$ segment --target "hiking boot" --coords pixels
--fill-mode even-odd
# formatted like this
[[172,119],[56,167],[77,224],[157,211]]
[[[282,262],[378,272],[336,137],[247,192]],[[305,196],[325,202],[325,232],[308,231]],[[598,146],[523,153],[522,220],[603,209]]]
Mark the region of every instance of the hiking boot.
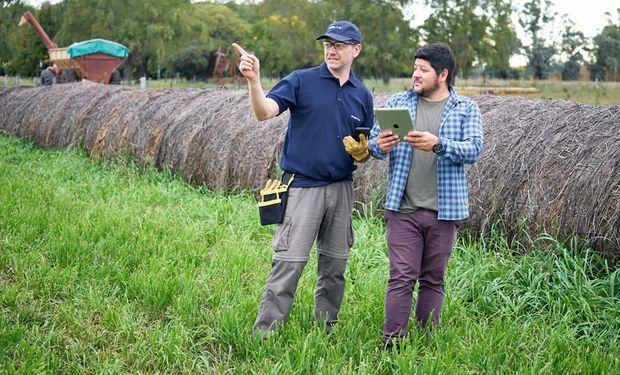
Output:
[[396,351],[396,353],[400,353],[401,350],[403,345],[403,338],[401,337],[384,337],[382,345],[382,349],[388,352]]

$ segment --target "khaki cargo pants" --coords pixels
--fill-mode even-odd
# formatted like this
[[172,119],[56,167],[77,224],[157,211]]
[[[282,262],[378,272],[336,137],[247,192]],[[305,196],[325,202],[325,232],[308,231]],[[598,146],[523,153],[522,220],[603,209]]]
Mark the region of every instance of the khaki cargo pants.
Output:
[[315,293],[315,316],[318,323],[325,323],[330,327],[336,321],[344,293],[345,285],[344,273],[348,256],[354,240],[351,222],[353,191],[351,181],[341,181],[324,186],[308,188],[290,188],[284,220],[277,228],[272,241],[274,252],[271,271],[269,275],[254,326],[254,333],[266,333],[275,330],[287,320],[293,301],[299,279],[308,260],[312,246],[316,240],[318,260],[317,268],[318,278]]

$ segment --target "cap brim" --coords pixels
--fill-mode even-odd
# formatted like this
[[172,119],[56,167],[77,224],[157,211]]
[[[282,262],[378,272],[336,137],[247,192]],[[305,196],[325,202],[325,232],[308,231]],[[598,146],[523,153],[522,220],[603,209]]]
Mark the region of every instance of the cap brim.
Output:
[[334,33],[327,33],[319,36],[315,39],[318,40],[330,38],[335,40],[336,41],[343,42],[353,40],[358,43],[360,42],[349,37]]

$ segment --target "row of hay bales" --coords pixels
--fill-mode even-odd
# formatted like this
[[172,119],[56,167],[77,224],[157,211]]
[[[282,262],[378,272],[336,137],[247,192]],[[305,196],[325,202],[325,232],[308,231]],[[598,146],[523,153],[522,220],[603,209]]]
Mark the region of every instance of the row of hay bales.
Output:
[[[63,148],[80,143],[92,157],[110,159],[122,157],[160,168],[167,167],[194,184],[203,184],[212,189],[229,189],[240,188],[258,190],[275,172],[286,129],[288,113],[262,123],[254,119],[246,91],[226,90],[142,90],[83,82],[74,84],[34,88],[0,89],[0,132],[21,137],[47,148]],[[594,106],[565,101],[547,101],[516,97],[474,96],[483,114],[485,143],[481,161],[468,169],[472,217],[463,226],[473,234],[488,234],[499,225],[514,239],[521,240],[547,233],[559,238],[575,235],[590,242],[611,261],[620,257],[620,106]],[[368,204],[385,190],[387,162],[372,159],[356,171],[354,180],[357,201]],[[382,106],[389,95],[375,95],[375,106]]]

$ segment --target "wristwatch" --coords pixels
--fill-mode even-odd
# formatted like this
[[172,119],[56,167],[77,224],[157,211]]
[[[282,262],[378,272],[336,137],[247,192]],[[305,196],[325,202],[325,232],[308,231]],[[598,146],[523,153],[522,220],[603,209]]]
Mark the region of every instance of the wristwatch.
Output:
[[442,154],[445,150],[444,146],[440,143],[437,143],[432,147],[432,151],[436,154]]

